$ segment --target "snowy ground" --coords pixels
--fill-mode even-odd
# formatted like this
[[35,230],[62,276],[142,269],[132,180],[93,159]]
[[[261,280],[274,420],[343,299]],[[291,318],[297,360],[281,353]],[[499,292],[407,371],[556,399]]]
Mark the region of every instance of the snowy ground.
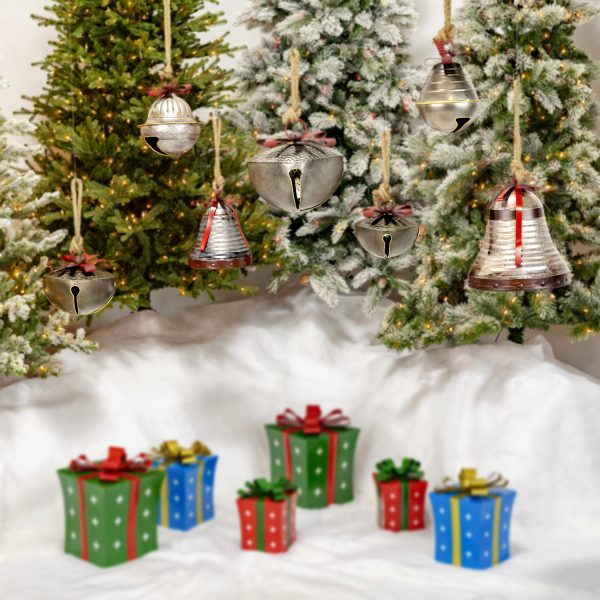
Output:
[[[167,315],[147,311],[128,316],[94,333],[102,348],[91,356],[63,353],[64,375],[56,380],[25,380],[0,390],[0,599],[5,600],[146,600],[314,598],[342,600],[528,600],[592,600],[600,596],[600,383],[554,360],[542,339],[523,348],[507,342],[398,355],[373,342],[377,322],[361,319],[361,297],[348,297],[337,310],[329,310],[306,290],[297,294],[190,308]],[[55,471],[81,452],[101,458],[108,445],[125,445],[132,454],[174,437],[185,443],[200,437],[220,455],[216,520],[184,534],[161,529],[159,551],[128,564],[104,570],[62,553],[63,518],[61,498]],[[234,492],[246,479],[268,474],[268,455],[263,425],[288,406],[300,411],[307,402],[342,408],[362,430],[358,446],[355,503],[319,511],[302,511],[299,516],[299,538],[288,554],[275,556],[240,551]],[[501,470],[518,492],[513,521],[513,556],[508,562],[481,573],[434,563],[431,519],[425,531],[394,534],[375,528],[375,495],[370,474],[376,460],[406,455],[420,458],[433,485],[463,466],[477,466],[483,474]]]

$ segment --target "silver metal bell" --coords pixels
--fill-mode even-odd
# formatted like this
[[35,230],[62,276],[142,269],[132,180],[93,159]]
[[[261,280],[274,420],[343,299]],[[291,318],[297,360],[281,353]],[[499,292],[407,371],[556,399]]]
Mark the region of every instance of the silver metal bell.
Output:
[[155,152],[164,156],[170,156],[177,157],[191,149],[197,141],[200,133],[200,124],[193,115],[187,102],[172,92],[168,96],[159,98],[151,105],[146,122],[140,126],[141,135],[146,144]]
[[69,313],[79,315],[86,315],[94,313],[105,307],[112,298],[115,292],[115,276],[107,271],[97,269],[93,272],[87,273],[77,266],[63,267],[50,272],[43,277],[43,283],[44,291],[49,301],[58,308]]
[[488,221],[484,238],[481,243],[481,249],[468,274],[468,285],[472,288],[491,291],[517,291],[560,288],[570,284],[572,277],[568,264],[555,247],[547,226],[542,202],[529,187],[521,186],[518,190],[514,185],[507,188],[490,204]]
[[248,243],[244,235],[238,218],[234,208],[225,203],[222,199],[216,199],[202,217],[200,224],[196,243],[188,258],[188,266],[195,269],[212,269],[239,268],[252,264],[252,257]]
[[453,62],[449,63],[439,63],[434,66],[426,81],[417,104],[421,116],[429,126],[438,131],[446,133],[456,132],[468,126],[476,115],[480,103],[477,93],[468,76],[458,63]]
[[381,258],[391,258],[399,256],[410,250],[416,241],[419,229],[417,222],[412,219],[394,216],[390,213],[357,222],[355,226],[356,236],[361,246],[368,252]]
[[294,141],[264,151],[247,161],[251,182],[260,196],[273,207],[290,212],[297,211],[308,211],[326,202],[336,190],[342,178],[343,170],[343,158],[340,153],[324,145],[308,141]]

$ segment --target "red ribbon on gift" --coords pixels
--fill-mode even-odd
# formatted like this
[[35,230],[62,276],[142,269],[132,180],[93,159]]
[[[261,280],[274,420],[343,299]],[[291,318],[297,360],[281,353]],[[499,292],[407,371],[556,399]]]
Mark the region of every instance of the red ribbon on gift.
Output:
[[156,97],[166,98],[170,96],[175,93],[181,95],[188,94],[192,92],[192,84],[181,84],[181,85],[176,82],[169,83],[171,84],[166,84],[159,88],[150,88],[146,89],[146,92],[149,96]]
[[272,148],[290,143],[293,143],[302,141],[306,142],[307,141],[331,147],[336,145],[335,138],[328,138],[326,132],[321,130],[311,131],[306,131],[300,135],[287,130],[286,131],[278,133],[271,137],[264,139],[257,139],[257,143],[268,148]]
[[107,263],[106,259],[100,258],[99,259],[97,254],[91,255],[84,252],[82,255],[76,255],[72,253],[62,255],[61,260],[63,261],[62,268],[78,267],[85,273],[93,273],[99,265]]
[[127,557],[129,561],[137,557],[136,544],[136,518],[139,495],[139,479],[130,473],[135,472],[147,472],[153,463],[142,454],[128,461],[124,448],[118,447],[109,447],[107,459],[100,462],[92,462],[84,454],[71,461],[69,468],[75,472],[83,471],[87,472],[78,478],[78,488],[80,512],[81,544],[81,558],[88,561],[88,537],[86,519],[85,495],[84,484],[86,480],[96,478],[108,482],[115,482],[122,478],[131,481],[131,491],[129,503],[127,531]]
[[[215,194],[208,209],[209,211],[206,227],[199,249],[202,253],[204,251],[208,243],[216,211],[219,204],[224,202],[233,207],[233,202],[230,198],[225,200],[220,198],[219,194]],[[241,236],[246,241],[239,219],[235,210],[232,211]]]
[[374,205],[363,209],[363,215],[368,218],[375,218],[373,225],[383,219],[387,222],[393,222],[404,217],[412,216],[413,212],[412,206],[408,204],[398,205],[390,204],[381,206]]
[[520,267],[522,263],[522,216],[523,207],[522,194],[523,190],[527,190],[531,191],[535,189],[534,186],[522,184],[513,179],[510,185],[501,192],[496,199],[497,202],[506,202],[514,190],[515,194],[516,225],[515,238],[515,266]]

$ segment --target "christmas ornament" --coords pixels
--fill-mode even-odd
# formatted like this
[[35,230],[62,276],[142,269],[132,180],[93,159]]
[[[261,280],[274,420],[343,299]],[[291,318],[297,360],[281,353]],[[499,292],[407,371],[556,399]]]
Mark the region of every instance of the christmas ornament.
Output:
[[[286,131],[258,142],[269,149],[247,161],[251,181],[261,198],[274,207],[289,212],[310,210],[326,202],[335,191],[341,180],[343,172],[343,157],[330,147],[335,145],[335,140],[326,137],[323,131],[307,131],[305,122],[300,119],[299,78],[299,52],[293,48],[291,57],[292,105],[283,116]],[[296,134],[288,131],[287,126],[300,122],[305,126],[304,134]]]
[[[186,94],[191,92],[191,84],[179,85],[175,82],[171,81],[160,88],[148,90],[149,95],[158,97],[150,107],[146,122],[139,126],[142,140],[155,152],[164,156],[177,157],[188,151],[194,146],[198,139],[200,131],[200,124],[193,115],[190,107],[186,101],[179,97],[177,93]],[[165,55],[165,68],[160,72],[161,79],[165,82],[173,79],[173,71],[171,61],[171,13],[170,0],[163,0],[164,20]]]
[[570,284],[572,276],[568,264],[560,254],[552,241],[544,215],[543,204],[533,191],[533,187],[520,183],[526,175],[521,159],[521,143],[519,121],[520,77],[514,79],[515,153],[512,165],[514,176],[513,182],[507,187],[490,203],[488,221],[480,251],[471,268],[468,277],[468,284],[471,288],[494,291],[519,291],[560,288]]
[[459,63],[454,60],[452,51],[446,48],[453,43],[455,28],[451,21],[451,0],[444,0],[445,24],[433,40],[441,57],[441,62],[434,66],[426,81],[417,104],[421,116],[429,126],[436,130],[446,133],[456,132],[466,127],[471,123],[477,112],[479,104],[477,93],[468,76],[464,71]]
[[58,308],[69,313],[79,315],[87,315],[98,311],[105,307],[111,299],[115,292],[115,278],[111,273],[96,268],[104,261],[95,255],[86,254],[83,245],[83,239],[81,235],[81,224],[83,185],[81,179],[74,177],[71,183],[71,187],[73,206],[73,216],[75,233],[70,245],[70,253],[62,256],[63,263],[61,267],[43,276],[44,291],[49,301]]
[[441,485],[430,494],[430,498],[435,525],[435,560],[457,566],[479,569],[486,569],[509,558],[510,554],[510,526],[513,506],[516,496],[516,491],[506,489],[508,482],[502,475],[495,473],[485,479],[477,477],[476,469],[462,469],[459,476],[459,483],[455,484],[450,478],[445,478]]
[[399,256],[411,249],[416,240],[419,229],[418,225],[413,219],[403,218],[413,213],[409,205],[394,205],[392,195],[390,180],[391,150],[391,136],[389,130],[383,132],[381,141],[383,178],[380,187],[372,194],[376,205],[363,209],[363,215],[367,218],[355,224],[355,234],[361,246],[368,252],[381,258],[390,258]]
[[225,182],[221,172],[220,163],[221,119],[214,113],[212,117],[215,151],[213,190],[213,195],[210,206],[203,216],[200,225],[196,243],[188,258],[188,265],[195,269],[208,269],[239,268],[252,264],[252,258],[249,246],[232,203],[222,198],[223,188]]

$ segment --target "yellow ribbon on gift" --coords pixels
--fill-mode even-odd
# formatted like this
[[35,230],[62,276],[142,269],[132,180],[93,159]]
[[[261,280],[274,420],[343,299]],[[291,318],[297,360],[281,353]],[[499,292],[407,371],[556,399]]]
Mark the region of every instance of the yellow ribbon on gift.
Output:
[[[198,440],[194,441],[190,447],[186,448],[182,446],[175,440],[170,440],[162,443],[159,448],[153,448],[152,453],[152,459],[161,461],[157,468],[166,471],[167,467],[176,462],[184,464],[198,464],[198,470],[196,490],[196,497],[197,519],[199,524],[204,521],[202,496],[202,486],[204,470],[204,461],[198,461],[196,456],[209,456],[213,453],[207,446]],[[169,527],[169,501],[168,478],[165,477],[160,493],[161,501],[161,525],[165,527]]]
[[[441,486],[434,490],[439,493],[452,493],[456,494],[450,499],[452,538],[452,561],[454,565],[461,566],[460,499],[469,496],[490,496],[490,490],[507,487],[509,481],[498,473],[493,473],[485,479],[477,476],[477,470],[472,468],[464,468],[460,470],[458,486],[449,476],[444,479]],[[499,539],[501,508],[501,496],[494,495],[494,513],[492,537],[492,564],[497,564],[499,559]]]

